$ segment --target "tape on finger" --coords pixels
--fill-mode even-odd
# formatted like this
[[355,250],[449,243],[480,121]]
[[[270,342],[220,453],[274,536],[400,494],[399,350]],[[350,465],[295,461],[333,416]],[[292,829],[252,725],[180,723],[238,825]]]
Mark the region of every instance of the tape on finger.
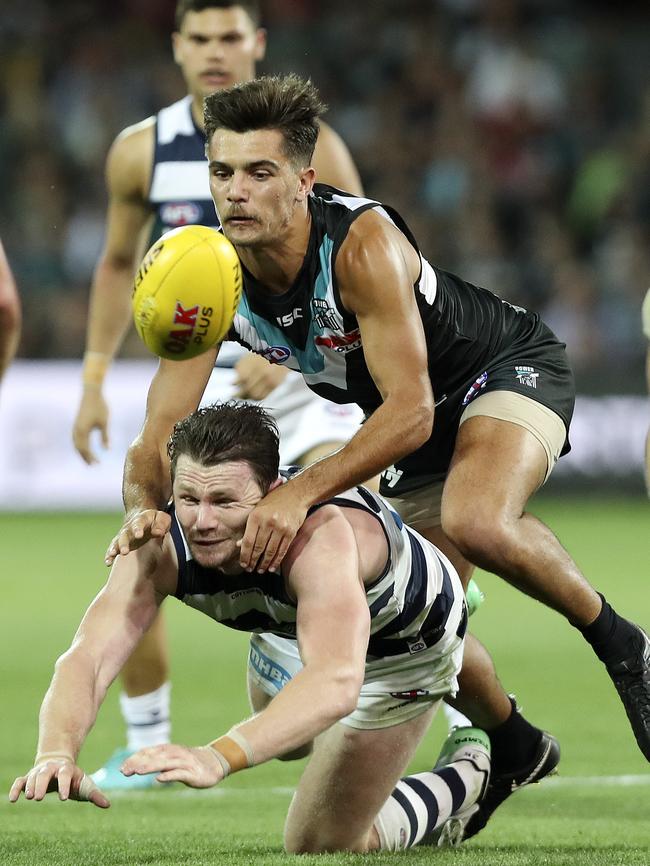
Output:
[[80,783],[77,795],[77,799],[80,801],[90,801],[92,794],[99,791],[99,789],[90,776],[84,774]]

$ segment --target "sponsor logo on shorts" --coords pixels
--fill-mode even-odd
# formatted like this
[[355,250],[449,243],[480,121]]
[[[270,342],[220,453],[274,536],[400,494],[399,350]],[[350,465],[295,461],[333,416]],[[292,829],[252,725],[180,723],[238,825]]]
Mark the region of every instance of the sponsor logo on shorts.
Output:
[[467,406],[472,399],[485,387],[488,377],[487,371],[484,371],[474,382],[467,392],[462,402],[462,406]]
[[202,208],[197,204],[193,202],[175,202],[164,205],[161,211],[161,218],[164,223],[169,226],[176,227],[189,224],[195,224],[199,222],[203,214]]
[[252,645],[250,645],[249,662],[252,669],[264,680],[268,682],[279,691],[291,680],[291,676],[289,672],[265,654]]
[[291,352],[289,348],[285,346],[270,346],[260,352],[260,354],[264,357],[271,363],[281,364],[287,361],[291,356]]
[[390,692],[391,696],[406,703],[411,702],[415,702],[422,698],[427,697],[431,694],[428,690],[422,689],[413,689],[399,692]]
[[539,376],[539,373],[535,372],[534,368],[529,366],[515,366],[515,375],[520,384],[530,387],[534,389],[537,387],[537,380]]

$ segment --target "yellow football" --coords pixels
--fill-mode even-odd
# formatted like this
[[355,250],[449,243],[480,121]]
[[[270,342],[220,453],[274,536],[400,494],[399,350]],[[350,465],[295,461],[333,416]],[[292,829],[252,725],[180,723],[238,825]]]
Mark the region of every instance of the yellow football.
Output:
[[224,338],[232,323],[242,292],[242,272],[237,253],[228,239],[215,229],[198,225],[188,225],[173,230],[163,235],[146,253],[135,277],[132,299],[132,308],[136,328],[145,345],[155,354],[166,359],[185,360],[196,356],[214,346]]

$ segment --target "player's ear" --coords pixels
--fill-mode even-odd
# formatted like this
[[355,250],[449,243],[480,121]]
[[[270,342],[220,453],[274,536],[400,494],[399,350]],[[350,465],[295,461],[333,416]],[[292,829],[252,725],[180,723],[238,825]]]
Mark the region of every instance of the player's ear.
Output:
[[309,167],[299,172],[299,185],[296,196],[296,200],[300,202],[304,201],[308,197],[312,190],[315,182],[316,176],[315,171],[313,167]]
[[180,45],[182,37],[180,33],[175,30],[171,35],[172,50],[175,63],[180,66]]
[[255,37],[255,49],[254,58],[256,62],[258,62],[264,59],[266,51],[267,39],[267,31],[263,28],[258,28]]

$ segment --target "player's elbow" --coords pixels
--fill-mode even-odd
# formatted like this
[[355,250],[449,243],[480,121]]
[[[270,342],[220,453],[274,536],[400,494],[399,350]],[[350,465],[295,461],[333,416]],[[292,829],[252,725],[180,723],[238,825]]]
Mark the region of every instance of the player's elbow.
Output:
[[423,445],[431,437],[434,417],[434,402],[432,394],[428,388],[424,393],[418,395],[419,399],[410,401],[407,417],[403,418],[403,422],[401,438],[405,449],[410,453]]
[[344,663],[331,667],[325,675],[323,686],[323,694],[327,694],[327,704],[332,724],[339,721],[353,712],[357,705],[363,680],[363,670],[359,670],[353,663]]

